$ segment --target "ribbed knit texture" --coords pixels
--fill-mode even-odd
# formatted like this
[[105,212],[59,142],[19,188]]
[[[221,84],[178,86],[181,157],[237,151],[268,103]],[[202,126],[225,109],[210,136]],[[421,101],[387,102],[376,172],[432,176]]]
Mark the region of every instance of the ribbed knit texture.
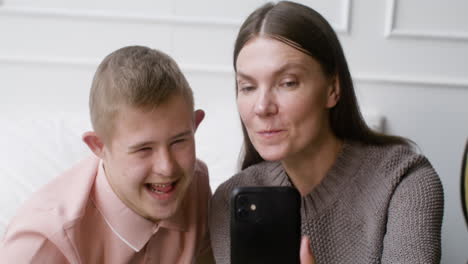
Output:
[[[441,227],[444,207],[443,190],[439,177],[425,157],[414,152],[407,146],[370,146],[346,142],[335,163],[320,184],[310,193],[302,198],[302,234],[310,236],[312,251],[318,264],[348,263],[352,264],[369,263],[439,263],[441,255]],[[230,263],[229,216],[229,199],[231,191],[237,186],[292,186],[290,181],[280,162],[263,162],[252,166],[237,174],[221,185],[216,191],[211,201],[210,216],[209,222],[212,246],[217,264]]]

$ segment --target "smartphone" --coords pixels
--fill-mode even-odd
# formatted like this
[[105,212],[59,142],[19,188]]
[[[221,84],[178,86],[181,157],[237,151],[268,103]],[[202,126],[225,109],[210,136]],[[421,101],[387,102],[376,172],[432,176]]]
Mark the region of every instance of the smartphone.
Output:
[[272,264],[300,264],[299,254],[301,235],[301,223],[300,208],[301,202],[299,193],[295,188],[289,187],[238,187],[233,190],[230,199],[230,224],[231,264],[261,264],[265,263]]

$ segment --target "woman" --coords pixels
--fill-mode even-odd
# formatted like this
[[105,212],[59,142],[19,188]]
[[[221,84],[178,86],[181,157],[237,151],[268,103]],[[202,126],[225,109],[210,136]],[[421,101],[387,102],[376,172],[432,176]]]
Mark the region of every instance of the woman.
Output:
[[440,235],[443,212],[443,189],[438,176],[426,158],[414,152],[408,140],[400,137],[382,135],[369,129],[360,113],[347,63],[337,36],[326,20],[314,10],[299,4],[285,1],[274,4],[267,4],[254,11],[242,25],[235,44],[234,63],[236,74],[237,102],[244,133],[244,152],[241,171],[220,186],[212,198],[210,216],[210,227],[212,246],[217,263],[229,263],[229,195],[236,186],[294,186],[302,194],[302,233],[309,238],[316,263],[439,263],[441,254]]

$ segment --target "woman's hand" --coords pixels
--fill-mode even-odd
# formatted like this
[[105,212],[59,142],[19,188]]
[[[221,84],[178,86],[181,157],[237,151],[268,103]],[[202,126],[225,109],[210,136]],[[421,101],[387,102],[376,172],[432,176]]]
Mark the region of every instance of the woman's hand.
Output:
[[308,237],[306,236],[305,235],[302,239],[301,243],[300,252],[300,263],[303,264],[315,264],[315,261],[312,252],[310,248],[310,241]]

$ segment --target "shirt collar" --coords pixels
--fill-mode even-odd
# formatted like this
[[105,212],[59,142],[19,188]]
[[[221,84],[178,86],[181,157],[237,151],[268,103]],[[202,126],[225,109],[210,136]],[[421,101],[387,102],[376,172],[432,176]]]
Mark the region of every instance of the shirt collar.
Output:
[[186,231],[184,210],[185,206],[185,201],[175,215],[168,219],[155,223],[141,216],[126,206],[113,191],[107,180],[102,160],[99,165],[98,172],[96,178],[93,195],[93,201],[96,207],[101,214],[108,225],[115,234],[134,251],[139,252],[156,232],[161,228],[171,229],[177,231]]

